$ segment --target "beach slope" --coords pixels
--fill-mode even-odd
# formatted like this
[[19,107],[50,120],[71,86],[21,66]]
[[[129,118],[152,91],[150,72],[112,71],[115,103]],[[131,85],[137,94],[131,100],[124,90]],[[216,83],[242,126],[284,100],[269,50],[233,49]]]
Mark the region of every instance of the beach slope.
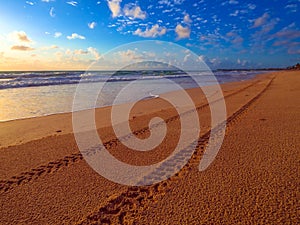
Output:
[[[297,224],[299,204],[300,114],[300,71],[281,71],[259,76],[252,80],[222,85],[227,109],[227,127],[224,142],[216,158],[206,171],[199,172],[198,165],[206,149],[210,126],[210,110],[200,90],[188,90],[197,107],[201,128],[197,148],[186,166],[169,179],[147,187],[130,187],[112,182],[97,174],[85,161],[79,151],[72,131],[71,114],[64,114],[38,118],[0,123],[1,134],[0,163],[1,186],[0,199],[1,224],[161,224],[258,224]],[[126,162],[133,164],[143,164],[152,163],[165,158],[172,150],[178,139],[169,138],[162,146],[165,151],[156,150],[144,154],[132,152],[113,141],[114,136],[106,120],[110,114],[110,108],[96,110],[96,124],[111,153]],[[146,121],[155,116],[161,116],[167,123],[171,137],[176,136],[180,128],[175,110],[159,99],[151,99],[140,103],[131,115],[132,129],[136,131],[135,136],[142,138],[147,137]],[[152,108],[143,109],[153,104],[159,106],[159,111]],[[155,179],[155,175],[151,174],[147,178]],[[172,94],[180,96],[179,92]]]

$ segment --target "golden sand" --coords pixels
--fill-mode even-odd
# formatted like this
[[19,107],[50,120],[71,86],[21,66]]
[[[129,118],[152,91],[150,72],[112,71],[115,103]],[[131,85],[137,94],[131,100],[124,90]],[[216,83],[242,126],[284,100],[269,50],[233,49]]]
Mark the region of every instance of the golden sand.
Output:
[[[0,224],[72,224],[76,223],[89,224],[93,223],[104,224],[276,224],[297,224],[299,220],[299,179],[300,101],[300,71],[282,71],[259,76],[249,81],[224,84],[222,88],[225,98],[228,122],[225,139],[217,157],[207,170],[199,173],[198,164],[205,150],[207,137],[203,135],[210,130],[210,112],[203,95],[199,89],[188,90],[198,108],[198,113],[201,126],[200,138],[194,155],[185,167],[169,179],[148,187],[129,187],[109,181],[98,174],[86,163],[79,151],[72,130],[72,117],[70,113],[0,123],[0,145],[1,213]],[[156,149],[144,153],[129,150],[118,142],[111,142],[115,137],[110,125],[110,107],[96,110],[96,121],[99,133],[113,155],[122,161],[137,165],[147,165],[163,159],[171,153],[178,140],[179,122],[174,109],[166,102],[159,99],[151,99],[139,103],[130,114],[130,125],[139,138],[146,138],[149,134],[147,130],[141,131],[153,116],[158,116],[167,121],[168,133],[169,137]],[[180,92],[167,93],[180,97]]]

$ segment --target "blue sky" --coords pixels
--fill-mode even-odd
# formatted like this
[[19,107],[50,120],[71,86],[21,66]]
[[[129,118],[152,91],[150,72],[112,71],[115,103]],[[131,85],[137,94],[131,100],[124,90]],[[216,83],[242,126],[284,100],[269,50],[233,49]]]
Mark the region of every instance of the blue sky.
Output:
[[201,57],[211,68],[243,68],[284,67],[295,64],[300,61],[300,0],[247,1],[235,0],[202,0],[198,1],[180,0],[138,1],[114,0],[79,0],[75,1],[63,0],[1,0],[0,8],[0,70],[22,70],[85,69],[93,60],[98,59],[106,52],[120,45],[136,41],[149,40],[158,40],[176,43],[191,50]]

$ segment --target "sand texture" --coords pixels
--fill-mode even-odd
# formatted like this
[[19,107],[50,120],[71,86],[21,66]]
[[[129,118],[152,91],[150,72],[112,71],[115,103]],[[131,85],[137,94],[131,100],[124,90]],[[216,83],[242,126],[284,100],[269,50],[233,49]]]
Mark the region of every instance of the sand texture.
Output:
[[[112,182],[96,173],[85,161],[77,146],[72,130],[72,117],[70,113],[0,123],[0,199],[1,203],[0,214],[0,224],[298,224],[300,220],[299,215],[300,206],[299,202],[300,122],[300,71],[282,71],[258,76],[252,80],[232,83],[222,85],[227,109],[227,126],[224,142],[216,158],[206,171],[199,172],[198,165],[206,149],[211,127],[210,109],[203,94],[200,89],[192,89],[188,90],[195,104],[201,126],[201,130],[195,151],[184,168],[168,179],[150,186],[130,187]],[[151,118],[157,116],[165,120],[168,131],[167,136],[157,148],[147,152],[139,152],[128,149],[117,140],[110,125],[111,107],[97,109],[95,118],[99,135],[110,153],[123,162],[135,165],[149,165],[163,160],[172,152],[178,141],[180,126],[180,118],[173,107],[165,101],[159,98],[142,101],[135,106],[130,115],[130,126],[137,138],[147,138],[149,134],[148,123]],[[175,158],[168,163],[168,167],[149,172],[142,178],[155,181],[158,176],[179,166]],[[181,98],[181,91],[166,94]],[[178,158],[190,157],[187,152],[182,151]]]

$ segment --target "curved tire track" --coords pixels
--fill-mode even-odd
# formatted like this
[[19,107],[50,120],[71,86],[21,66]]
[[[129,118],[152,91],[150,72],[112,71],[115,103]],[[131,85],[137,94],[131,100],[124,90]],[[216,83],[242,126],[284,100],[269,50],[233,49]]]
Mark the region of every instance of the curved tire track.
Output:
[[[45,165],[42,165],[38,167],[34,168],[29,171],[23,172],[21,174],[14,176],[9,179],[0,181],[0,193],[8,191],[18,186],[35,180],[42,176],[50,173],[54,173],[60,169],[60,168],[69,166],[83,159],[83,155],[79,153],[68,155],[58,160],[52,161]],[[117,145],[123,139],[127,139],[134,135],[141,135],[149,131],[150,127],[146,127],[124,136],[119,139],[112,139],[104,144],[105,148],[109,149],[113,146]],[[260,80],[258,80],[236,91],[224,96],[224,98],[229,98],[244,91],[260,82]],[[188,114],[195,110],[199,111],[209,106],[207,102],[206,104],[201,105],[192,110],[188,111],[182,114]],[[180,117],[179,115],[175,115],[165,120],[165,123],[170,123],[174,121],[179,119]],[[96,146],[88,151],[83,153],[85,154],[93,154],[100,149]],[[179,153],[183,154],[176,157],[184,157],[191,156],[191,154],[184,150]],[[211,132],[209,131],[199,139],[207,138]],[[154,126],[160,126],[163,121],[159,123],[152,125]],[[213,103],[222,100],[218,99],[211,103]],[[199,146],[199,142],[195,151],[196,152]],[[227,121],[231,120],[229,117]],[[168,168],[172,167],[170,165]],[[171,165],[174,166],[174,164]]]
[[[198,139],[196,149],[188,162],[178,173],[166,180],[150,186],[142,187],[143,186],[135,187],[130,187],[118,196],[108,201],[109,202],[77,223],[82,225],[89,224],[135,224],[136,216],[148,203],[159,200],[159,198],[167,193],[171,185],[186,174],[191,169],[198,164],[204,151],[206,145],[207,145],[211,131],[208,131]],[[272,77],[268,83],[261,92],[260,92],[227,119],[227,129],[231,129],[233,125],[239,121],[253,103],[265,93],[272,83],[275,77]],[[146,176],[153,176],[151,179],[155,178],[155,174],[160,171],[154,171],[154,172]],[[170,167],[176,166],[176,162],[175,164],[170,163]],[[185,153],[183,153],[178,157],[184,157]],[[218,132],[218,127],[215,127],[216,131]]]

